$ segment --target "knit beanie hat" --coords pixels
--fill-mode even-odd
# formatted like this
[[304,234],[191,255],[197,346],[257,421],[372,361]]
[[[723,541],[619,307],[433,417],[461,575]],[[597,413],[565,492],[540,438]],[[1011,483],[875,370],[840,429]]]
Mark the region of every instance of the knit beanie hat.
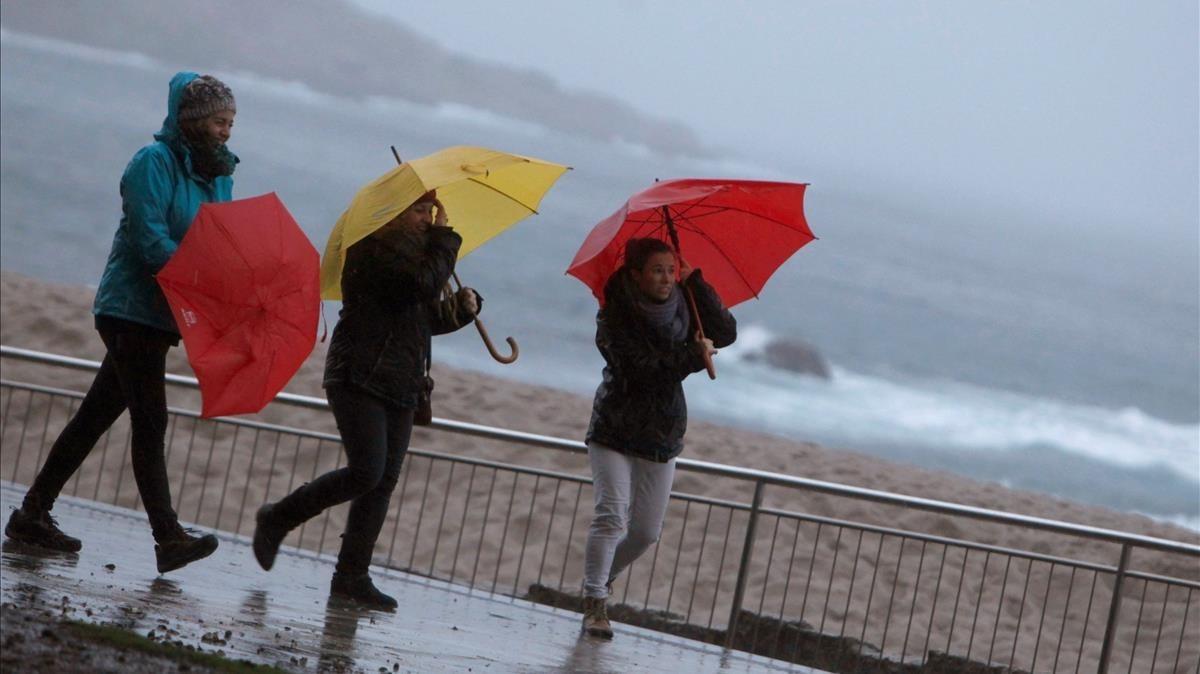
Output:
[[179,121],[187,121],[201,119],[222,111],[231,111],[236,112],[236,103],[232,92],[229,87],[216,78],[208,75],[202,75],[191,81],[185,88],[180,100],[178,115]]

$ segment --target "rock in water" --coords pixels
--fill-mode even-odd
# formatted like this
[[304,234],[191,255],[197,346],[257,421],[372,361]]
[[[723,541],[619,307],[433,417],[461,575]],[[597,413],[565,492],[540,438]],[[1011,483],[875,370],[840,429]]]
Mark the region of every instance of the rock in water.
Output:
[[770,342],[760,351],[753,352],[746,355],[746,360],[753,362],[764,362],[773,367],[789,371],[818,377],[824,379],[830,379],[830,372],[828,364],[815,348],[803,342],[796,340],[775,339]]

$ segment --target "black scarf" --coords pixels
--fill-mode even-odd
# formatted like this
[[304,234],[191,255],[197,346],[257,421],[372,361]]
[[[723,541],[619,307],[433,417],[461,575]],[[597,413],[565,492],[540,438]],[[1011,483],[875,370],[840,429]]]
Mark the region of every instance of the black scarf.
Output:
[[186,131],[183,134],[190,158],[192,171],[204,181],[211,182],[215,177],[233,175],[238,159],[227,147],[224,143],[215,144]]

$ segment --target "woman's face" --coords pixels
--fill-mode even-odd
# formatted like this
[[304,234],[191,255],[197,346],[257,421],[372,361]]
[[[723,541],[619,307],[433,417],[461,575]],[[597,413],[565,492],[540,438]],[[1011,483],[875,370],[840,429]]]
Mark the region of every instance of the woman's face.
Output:
[[641,270],[633,270],[632,275],[641,294],[652,301],[662,302],[668,299],[675,284],[676,274],[676,265],[673,253],[667,252],[659,252],[651,255]]
[[421,201],[412,205],[400,213],[395,220],[398,227],[412,233],[424,233],[431,227],[434,221],[434,203],[429,201]]
[[201,136],[214,147],[227,143],[231,135],[236,111],[220,111],[198,121],[198,130]]

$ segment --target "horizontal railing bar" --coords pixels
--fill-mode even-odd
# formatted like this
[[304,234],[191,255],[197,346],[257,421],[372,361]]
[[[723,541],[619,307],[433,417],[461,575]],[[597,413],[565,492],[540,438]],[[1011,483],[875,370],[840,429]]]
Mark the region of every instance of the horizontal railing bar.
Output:
[[1135,571],[1127,571],[1125,575],[1129,578],[1136,578],[1148,581],[1159,582],[1165,584],[1190,588],[1200,590],[1200,581],[1192,581],[1185,579]]
[[452,462],[456,462],[474,466],[504,470],[525,475],[531,475],[587,484],[592,482],[591,478],[573,474],[522,466],[484,459],[455,455],[433,450],[426,450],[410,449],[408,453],[427,458]]
[[[823,481],[690,459],[677,459],[677,469],[809,490],[835,495],[994,522],[1184,554],[1200,557],[1200,545],[1043,518]],[[432,428],[485,438],[578,452],[587,451],[583,442],[444,419],[435,418]],[[100,367],[98,362],[8,346],[0,344],[0,356],[84,370],[95,371]],[[312,408],[327,409],[327,402],[321,398],[283,393],[276,396],[278,402]],[[193,378],[168,373],[167,382],[197,388],[199,383]]]
[[849,529],[853,530],[940,544],[950,547],[997,553],[1030,560],[1048,562],[1100,572],[1115,572],[1117,567],[1049,555],[982,543],[950,538],[889,527],[775,509],[764,508],[759,511],[764,515],[773,515],[784,519],[805,521]]

